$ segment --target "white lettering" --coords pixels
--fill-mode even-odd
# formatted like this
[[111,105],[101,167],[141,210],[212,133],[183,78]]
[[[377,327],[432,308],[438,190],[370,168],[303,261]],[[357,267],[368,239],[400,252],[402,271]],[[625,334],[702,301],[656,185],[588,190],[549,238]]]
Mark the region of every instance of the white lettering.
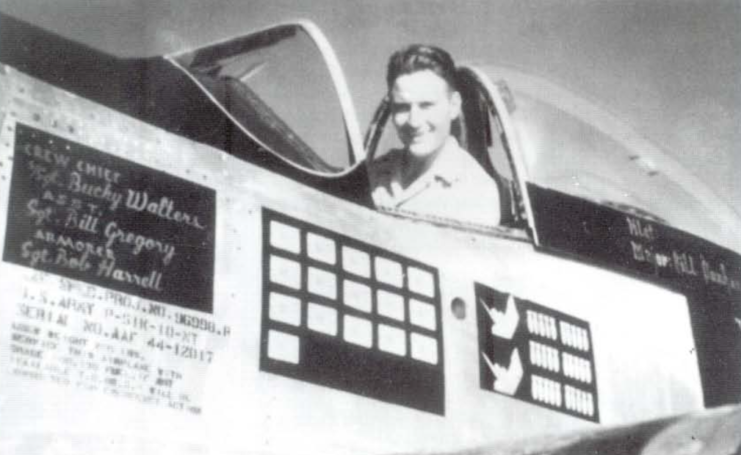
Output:
[[132,251],[133,255],[138,255],[143,251],[154,251],[163,255],[162,260],[165,266],[170,264],[175,254],[175,246],[171,244],[119,228],[115,221],[111,221],[105,226],[104,234],[107,240],[106,245],[108,248],[112,248],[118,243],[129,245],[133,246]]
[[152,200],[146,191],[137,191],[129,189],[125,204],[127,208],[139,212],[147,212],[159,218],[190,226],[202,230],[206,228],[197,216],[180,210],[176,210],[174,201],[167,197],[162,197],[157,201]]
[[87,162],[82,160],[78,160],[75,167],[81,174],[94,177],[111,183],[118,184],[121,176],[120,172],[112,170],[97,164]]
[[106,182],[103,186],[85,182],[82,174],[75,172],[71,172],[67,189],[72,192],[85,195],[108,202],[111,211],[115,211],[119,206],[123,199],[123,194],[113,190],[110,182]]
[[159,271],[153,270],[147,275],[136,274],[123,269],[117,268],[115,259],[110,260],[102,260],[98,265],[97,276],[103,276],[118,281],[133,284],[142,288],[154,290],[160,292],[162,291],[161,283],[162,275]]

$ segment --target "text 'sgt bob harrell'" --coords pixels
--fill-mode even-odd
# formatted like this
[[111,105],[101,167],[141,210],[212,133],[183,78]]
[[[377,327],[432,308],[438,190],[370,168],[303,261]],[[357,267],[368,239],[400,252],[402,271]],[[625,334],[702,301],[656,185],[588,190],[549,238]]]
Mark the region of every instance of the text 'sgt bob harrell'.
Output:
[[454,450],[655,420],[741,401],[741,256],[741,219],[704,185],[655,146],[591,103],[536,77],[489,66],[460,66],[458,75],[464,108],[453,133],[499,188],[499,225],[481,225],[399,210],[373,208],[367,166],[395,146],[388,103],[380,93],[378,109],[363,139],[340,65],[322,32],[310,22],[288,23],[226,41],[161,57],[121,60],[4,15],[0,28],[0,296],[0,453],[371,453]]

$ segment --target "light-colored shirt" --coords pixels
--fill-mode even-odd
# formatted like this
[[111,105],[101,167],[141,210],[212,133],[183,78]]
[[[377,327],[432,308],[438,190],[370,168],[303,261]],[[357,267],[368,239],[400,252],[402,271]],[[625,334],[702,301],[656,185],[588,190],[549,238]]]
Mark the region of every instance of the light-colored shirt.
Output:
[[455,138],[450,136],[430,168],[404,189],[402,182],[402,171],[405,150],[401,149],[394,149],[374,162],[370,169],[373,200],[376,206],[419,214],[490,226],[500,224],[500,208],[499,191],[496,183],[466,150],[462,149]]

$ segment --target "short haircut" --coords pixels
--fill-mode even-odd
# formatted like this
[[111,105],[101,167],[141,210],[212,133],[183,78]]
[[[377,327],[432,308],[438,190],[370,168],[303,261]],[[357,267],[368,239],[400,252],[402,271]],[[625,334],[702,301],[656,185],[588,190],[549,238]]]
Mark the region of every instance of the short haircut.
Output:
[[387,73],[386,78],[389,91],[398,77],[404,75],[425,70],[431,70],[447,82],[451,90],[457,90],[456,66],[450,54],[446,51],[438,47],[430,45],[412,44],[397,51],[390,57],[387,68]]

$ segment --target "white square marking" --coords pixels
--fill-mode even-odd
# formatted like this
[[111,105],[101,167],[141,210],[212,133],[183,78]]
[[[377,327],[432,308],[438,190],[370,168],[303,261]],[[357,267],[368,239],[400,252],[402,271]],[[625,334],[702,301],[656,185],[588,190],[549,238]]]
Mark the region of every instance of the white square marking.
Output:
[[401,264],[395,261],[381,257],[375,257],[375,265],[376,277],[379,281],[399,287],[402,287],[403,283],[403,273]]
[[300,359],[299,339],[297,336],[274,330],[269,330],[268,337],[268,357],[272,359],[298,364]]
[[337,289],[336,274],[316,268],[310,267],[308,270],[308,290],[313,293],[319,295],[332,299],[337,299]]
[[438,363],[438,344],[436,339],[416,333],[411,333],[411,354],[413,358],[435,365]]
[[343,284],[344,298],[344,303],[349,306],[362,311],[370,313],[372,307],[371,294],[371,289],[366,285],[350,280],[344,280]]
[[433,275],[429,272],[413,267],[409,267],[408,271],[409,289],[415,292],[433,298],[435,295],[435,289]]
[[300,230],[298,228],[275,221],[270,220],[270,244],[275,247],[298,254],[301,252]]
[[382,290],[377,290],[377,310],[379,314],[387,317],[401,321],[405,321],[404,300],[401,295]]
[[289,324],[296,326],[300,326],[301,322],[301,303],[299,299],[294,297],[274,292],[271,292],[269,299],[269,319]]
[[368,253],[350,247],[344,246],[342,247],[343,263],[343,268],[347,271],[366,278],[370,278],[370,257]]
[[309,303],[308,308],[307,322],[309,329],[329,335],[336,336],[338,331],[338,318],[336,309],[314,303]]
[[307,248],[308,256],[314,259],[333,265],[336,263],[336,245],[334,240],[312,233],[307,234]]
[[297,262],[277,256],[271,255],[270,260],[270,281],[296,289],[301,289],[301,265]]
[[380,323],[378,337],[379,348],[383,351],[389,352],[401,356],[406,356],[406,338],[404,330]]
[[368,320],[348,315],[344,315],[344,326],[343,337],[345,341],[368,348],[372,348],[373,342],[372,323]]
[[436,308],[431,304],[414,299],[410,299],[410,320],[413,324],[432,330],[436,330],[437,325],[436,316]]

